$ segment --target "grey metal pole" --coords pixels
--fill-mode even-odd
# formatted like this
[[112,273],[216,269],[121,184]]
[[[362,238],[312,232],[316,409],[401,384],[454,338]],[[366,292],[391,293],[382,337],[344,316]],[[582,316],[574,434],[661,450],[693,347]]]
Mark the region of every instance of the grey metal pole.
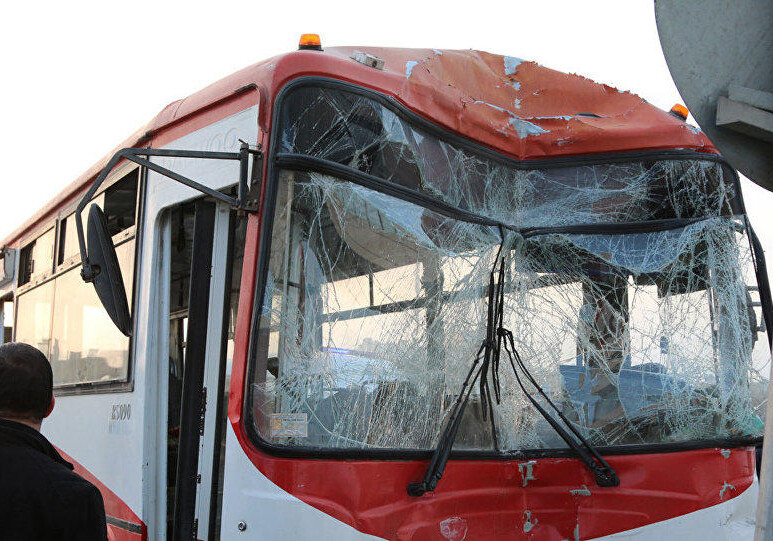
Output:
[[[760,487],[757,504],[755,541],[768,541],[773,540],[773,385],[769,384],[766,411],[766,418],[763,451],[760,475]],[[773,380],[773,362],[771,362],[771,369],[769,382]],[[773,360],[773,350],[771,356]]]

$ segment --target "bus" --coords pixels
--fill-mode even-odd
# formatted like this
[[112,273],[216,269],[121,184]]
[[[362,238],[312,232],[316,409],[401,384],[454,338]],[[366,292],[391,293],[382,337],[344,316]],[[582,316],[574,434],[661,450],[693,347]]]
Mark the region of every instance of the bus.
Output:
[[298,50],[257,63],[168,106],[3,241],[0,286],[4,339],[31,343],[49,356],[53,369],[57,407],[42,431],[102,494],[112,540],[215,539],[602,539],[631,536],[649,539],[738,539],[752,531],[756,501],[755,446],[761,443],[764,421],[759,398],[770,356],[771,299],[762,250],[745,211],[738,175],[684,113],[663,111],[632,93],[521,59],[478,51],[322,46],[314,36],[305,36]]

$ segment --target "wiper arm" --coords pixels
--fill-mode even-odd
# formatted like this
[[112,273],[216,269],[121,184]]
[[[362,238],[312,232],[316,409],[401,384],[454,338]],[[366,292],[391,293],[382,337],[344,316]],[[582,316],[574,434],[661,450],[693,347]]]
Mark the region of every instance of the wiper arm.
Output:
[[[505,348],[517,381],[524,393],[536,409],[558,434],[577,454],[585,466],[592,472],[599,487],[612,487],[620,485],[620,481],[616,473],[603,457],[574,427],[561,411],[550,399],[541,387],[528,371],[514,346],[514,339],[511,331],[500,327],[498,331],[499,336],[504,342]],[[552,417],[526,389],[518,373],[517,365],[529,381],[555,411],[574,436],[578,439],[579,443]]]
[[480,347],[453,406],[449,416],[422,481],[408,484],[407,489],[409,495],[417,497],[422,495],[426,492],[434,491],[443,474],[462,420],[463,414],[476,381],[480,377],[480,392],[483,403],[483,415],[485,420],[488,409],[492,430],[492,434],[495,447],[497,438],[493,415],[493,405],[487,377],[490,367],[493,378],[496,399],[499,404],[498,363],[491,363],[495,356],[492,351],[496,345],[494,327],[496,316],[493,301],[496,289],[493,272],[490,277],[489,290],[489,301],[486,337]]
[[[489,413],[495,450],[498,446],[493,414],[493,404],[487,374],[491,371],[496,403],[500,402],[499,368],[500,352],[505,349],[519,386],[532,404],[564,441],[575,451],[582,462],[594,475],[597,485],[603,487],[618,486],[620,482],[616,473],[601,455],[574,427],[550,399],[525,366],[515,347],[512,332],[503,327],[504,298],[505,258],[500,259],[503,250],[501,244],[490,276],[488,296],[489,300],[486,337],[478,351],[455,402],[433,454],[429,465],[421,482],[409,483],[407,489],[409,495],[417,497],[434,490],[442,477],[461,423],[463,414],[476,381],[480,378],[480,392],[483,403],[483,414]],[[568,433],[539,403],[527,390],[518,372],[517,367],[555,411],[577,440]]]
[[421,482],[407,484],[407,491],[409,495],[417,497],[425,493],[434,491],[443,474],[459,428],[464,411],[475,383],[481,373],[482,363],[479,367],[485,343],[481,347],[465,380],[452,409],[438,443],[434,451],[429,465]]
[[[597,485],[601,487],[614,487],[620,484],[617,474],[601,455],[582,435],[563,414],[547,395],[525,366],[515,346],[512,332],[504,327],[503,323],[504,303],[504,291],[506,258],[503,257],[500,264],[496,307],[497,329],[497,344],[495,349],[496,365],[498,365],[500,352],[504,349],[507,354],[516,379],[523,392],[532,404],[562,439],[575,451],[582,462],[594,475]],[[519,374],[519,370],[552,408],[577,440],[576,440],[560,425],[526,388]]]

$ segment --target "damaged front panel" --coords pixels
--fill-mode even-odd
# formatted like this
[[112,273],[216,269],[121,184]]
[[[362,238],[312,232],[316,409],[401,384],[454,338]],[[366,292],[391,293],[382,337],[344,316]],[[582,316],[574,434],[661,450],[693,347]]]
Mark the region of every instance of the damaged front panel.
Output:
[[[275,445],[341,449],[432,449],[487,331],[488,287],[500,250],[505,252],[503,320],[527,369],[576,429],[595,445],[647,444],[759,436],[763,430],[753,404],[754,383],[768,359],[768,342],[761,316],[746,223],[733,174],[717,162],[697,159],[653,160],[532,168],[512,165],[443,140],[370,97],[331,88],[304,87],[285,97],[279,119],[279,155],[304,155],[318,160],[278,172],[268,258],[251,383],[251,415],[261,438]],[[489,418],[480,386],[474,388],[453,448],[504,452],[565,447],[564,442],[525,397],[510,371],[499,370],[500,397]],[[383,180],[383,188],[321,171],[319,158]],[[409,187],[417,197],[401,197],[389,186]]]

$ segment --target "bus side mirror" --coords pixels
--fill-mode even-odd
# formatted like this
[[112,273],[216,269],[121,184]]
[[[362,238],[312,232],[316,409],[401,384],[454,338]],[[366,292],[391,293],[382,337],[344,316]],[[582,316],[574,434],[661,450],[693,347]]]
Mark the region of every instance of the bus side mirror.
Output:
[[131,320],[126,293],[120,268],[115,250],[104,213],[98,205],[92,204],[89,211],[87,230],[88,259],[94,270],[93,284],[98,297],[113,322],[125,336],[131,336]]
[[[76,209],[75,216],[81,260],[81,276],[85,282],[93,282],[97,295],[111,319],[124,335],[130,336],[132,328],[126,293],[116,255],[105,217],[101,209],[94,204],[90,208],[86,233],[83,229],[81,213],[108,175],[121,160],[127,160],[147,168],[227,204],[240,211],[257,212],[257,205],[246,205],[250,154],[262,159],[262,152],[258,149],[250,149],[246,142],[242,141],[239,152],[219,152],[141,148],[124,148],[115,153],[83,196]],[[199,159],[233,160],[240,162],[240,175],[236,199],[150,161],[153,156]]]

